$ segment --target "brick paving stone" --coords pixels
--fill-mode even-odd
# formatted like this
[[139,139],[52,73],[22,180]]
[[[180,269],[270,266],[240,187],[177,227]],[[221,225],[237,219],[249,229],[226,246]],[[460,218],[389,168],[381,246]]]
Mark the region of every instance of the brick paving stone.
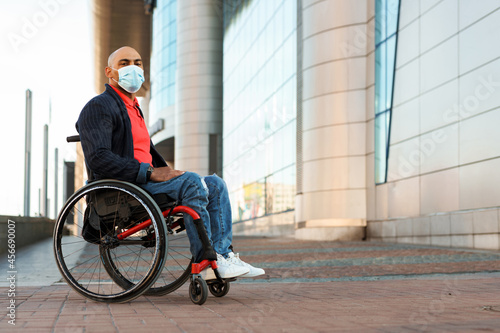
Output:
[[[247,262],[266,264],[266,277],[254,279],[242,279],[232,284],[230,293],[221,299],[210,296],[203,306],[193,305],[189,299],[187,283],[172,294],[160,297],[141,297],[126,304],[105,304],[87,300],[63,284],[21,288],[16,296],[17,308],[16,326],[7,325],[6,313],[0,313],[0,332],[20,331],[25,332],[155,332],[159,331],[176,332],[368,332],[454,332],[490,330],[500,332],[500,253],[496,251],[471,251],[427,246],[366,242],[318,242],[268,238],[246,238],[236,237],[235,248]],[[9,301],[0,297],[0,309],[4,309]]]
[[113,327],[99,326],[91,327],[85,326],[87,327],[75,327],[74,330],[75,332],[96,333],[116,333],[116,329]]
[[35,327],[44,328],[51,328],[54,324],[54,320],[47,320],[41,319],[39,320],[26,322],[26,325],[23,326],[26,328],[37,328]]

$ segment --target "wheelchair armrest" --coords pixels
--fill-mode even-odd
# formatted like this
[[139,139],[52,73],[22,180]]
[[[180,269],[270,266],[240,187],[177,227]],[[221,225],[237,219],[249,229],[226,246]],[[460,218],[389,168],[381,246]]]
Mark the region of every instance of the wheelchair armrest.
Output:
[[68,136],[66,139],[68,143],[73,142],[80,142],[80,136],[78,135],[74,135],[72,136]]

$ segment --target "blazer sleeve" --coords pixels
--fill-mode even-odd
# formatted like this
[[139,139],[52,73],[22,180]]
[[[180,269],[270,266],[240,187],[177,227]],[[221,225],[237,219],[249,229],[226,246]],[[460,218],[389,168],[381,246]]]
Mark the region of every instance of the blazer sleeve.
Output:
[[84,107],[76,124],[76,128],[79,133],[86,163],[89,168],[101,178],[109,178],[138,183],[146,183],[146,172],[149,164],[139,162],[135,159],[121,156],[114,151],[112,146],[114,125],[114,115],[109,111],[112,106],[105,101],[93,99]]

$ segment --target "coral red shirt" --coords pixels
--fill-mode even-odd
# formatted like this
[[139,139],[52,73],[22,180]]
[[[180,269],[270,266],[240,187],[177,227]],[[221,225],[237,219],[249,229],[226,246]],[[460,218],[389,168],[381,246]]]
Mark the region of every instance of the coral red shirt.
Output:
[[137,98],[133,101],[128,97],[116,88],[110,85],[118,94],[122,99],[126,106],[131,123],[132,134],[133,138],[134,152],[134,158],[141,163],[145,163],[152,164],[152,156],[150,152],[150,137],[144,120],[140,113]]

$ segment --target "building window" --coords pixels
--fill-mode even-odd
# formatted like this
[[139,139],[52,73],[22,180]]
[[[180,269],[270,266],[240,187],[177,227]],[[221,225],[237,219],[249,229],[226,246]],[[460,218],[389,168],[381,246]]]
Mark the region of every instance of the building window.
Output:
[[267,0],[236,0],[223,2],[224,15],[223,100],[223,175],[228,185],[234,223],[270,215],[291,211],[295,208],[296,180],[296,145],[297,39],[297,2],[290,0],[271,1]]
[[168,106],[175,104],[175,83],[176,69],[177,23],[176,17],[177,7],[177,0],[157,0],[153,15],[152,61],[151,70],[151,102],[152,110],[159,112]]
[[400,0],[376,0],[375,33],[375,182],[378,184],[387,182],[387,165],[389,150],[390,131],[394,84],[396,54],[397,50],[397,40],[399,16]]

